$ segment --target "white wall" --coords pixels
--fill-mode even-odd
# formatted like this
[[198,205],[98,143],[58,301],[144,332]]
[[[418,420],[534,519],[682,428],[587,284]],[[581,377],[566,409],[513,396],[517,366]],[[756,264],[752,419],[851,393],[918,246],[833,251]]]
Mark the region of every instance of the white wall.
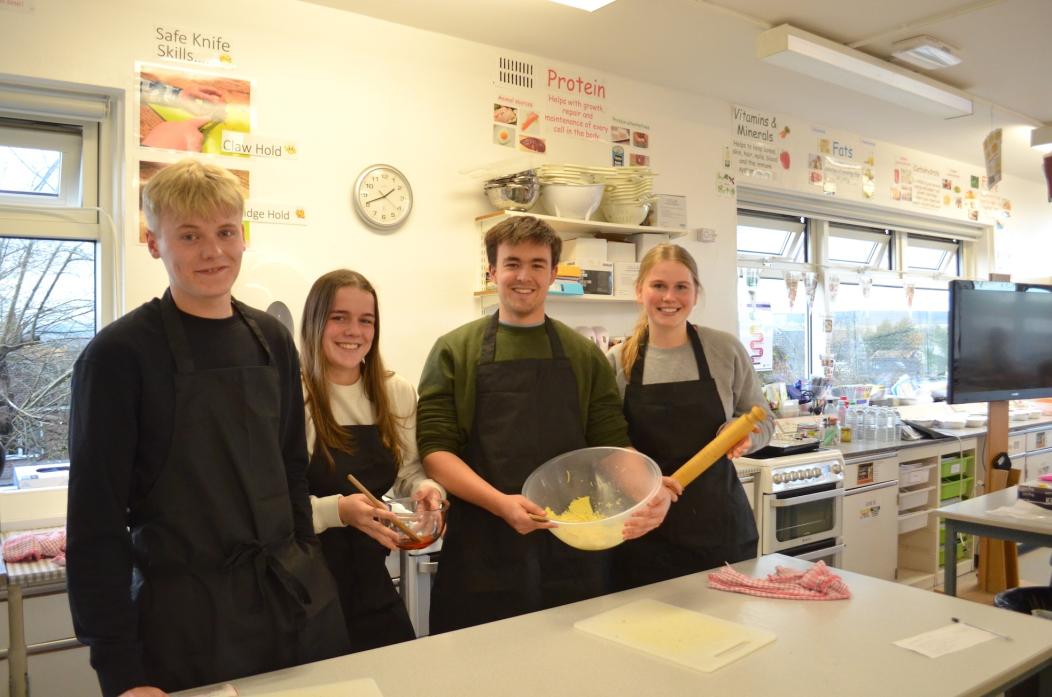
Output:
[[[508,150],[490,143],[490,114],[497,49],[305,3],[276,0],[106,2],[104,10],[97,3],[38,0],[30,13],[0,12],[0,65],[11,74],[127,89],[127,200],[125,205],[126,309],[161,293],[166,282],[162,267],[137,243],[135,179],[138,159],[167,159],[136,146],[135,61],[154,61],[154,26],[218,34],[229,40],[237,66],[230,75],[253,80],[254,132],[294,139],[301,153],[295,162],[216,160],[252,171],[252,198],[306,206],[311,220],[309,227],[253,225],[251,248],[235,293],[257,307],[282,299],[297,317],[312,279],[339,265],[361,270],[378,286],[383,316],[383,349],[388,365],[415,381],[434,338],[480,313],[473,297],[478,260],[478,229],[472,219],[488,209],[479,181],[459,172],[508,157]],[[609,94],[616,94],[618,111],[650,124],[652,165],[659,173],[656,190],[689,196],[689,226],[715,228],[719,235],[699,259],[707,298],[695,319],[726,330],[735,331],[734,200],[715,196],[714,179],[732,132],[729,103],[605,75]],[[374,234],[358,221],[350,206],[350,189],[360,169],[377,161],[393,164],[408,174],[417,200],[409,223],[391,235]],[[1042,262],[1050,250],[1048,209],[1036,183],[1007,181],[1002,186],[1017,211],[1003,234],[1025,240],[1020,250],[998,253],[998,261],[1020,275],[1047,275]],[[550,308],[571,324],[605,324],[614,335],[628,330],[636,317],[633,305],[608,305],[602,311]],[[564,140],[549,160],[606,164],[607,146]]]

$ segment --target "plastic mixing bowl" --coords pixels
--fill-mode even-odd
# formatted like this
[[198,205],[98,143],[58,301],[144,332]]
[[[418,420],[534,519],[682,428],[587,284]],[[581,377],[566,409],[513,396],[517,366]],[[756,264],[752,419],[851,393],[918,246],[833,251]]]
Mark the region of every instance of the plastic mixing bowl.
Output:
[[599,550],[611,548],[623,542],[622,529],[630,515],[655,494],[661,485],[661,470],[654,461],[642,453],[615,447],[594,447],[569,452],[552,458],[530,474],[524,484],[522,492],[524,496],[549,511],[548,516],[558,526],[549,530],[564,543],[581,550]]

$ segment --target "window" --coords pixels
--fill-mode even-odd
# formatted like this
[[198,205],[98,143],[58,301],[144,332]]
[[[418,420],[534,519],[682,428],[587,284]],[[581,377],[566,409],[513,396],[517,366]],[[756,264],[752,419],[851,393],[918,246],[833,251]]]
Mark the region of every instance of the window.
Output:
[[[913,230],[849,222],[841,216],[831,219],[816,215],[802,218],[739,211],[739,310],[741,337],[763,382],[785,381],[808,389],[815,375],[834,385],[833,394],[859,398],[877,395],[943,399],[947,369],[948,279],[959,275],[965,242],[938,233],[927,236]],[[790,255],[776,251],[790,249],[786,227],[799,224],[801,249]]]
[[0,464],[0,486],[12,486],[16,466],[66,461],[70,377],[74,361],[100,325],[114,317],[117,293],[113,223],[107,211],[114,209],[117,153],[105,153],[101,143],[114,141],[113,125],[108,119],[109,107],[100,108],[97,96],[39,91],[0,83]]

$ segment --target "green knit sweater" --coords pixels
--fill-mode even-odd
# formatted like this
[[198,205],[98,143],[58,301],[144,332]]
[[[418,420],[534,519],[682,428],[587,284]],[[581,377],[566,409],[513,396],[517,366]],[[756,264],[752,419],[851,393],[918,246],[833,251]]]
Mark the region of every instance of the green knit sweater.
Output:
[[[423,369],[420,383],[417,419],[417,438],[420,458],[440,450],[462,455],[470,434],[475,411],[476,374],[484,331],[490,318],[485,317],[462,326],[439,338],[432,349]],[[589,446],[630,446],[613,370],[597,346],[560,322],[552,320],[575,375],[582,427]],[[520,327],[500,324],[497,331],[495,361],[501,361],[525,358],[551,358],[551,350],[544,326]]]

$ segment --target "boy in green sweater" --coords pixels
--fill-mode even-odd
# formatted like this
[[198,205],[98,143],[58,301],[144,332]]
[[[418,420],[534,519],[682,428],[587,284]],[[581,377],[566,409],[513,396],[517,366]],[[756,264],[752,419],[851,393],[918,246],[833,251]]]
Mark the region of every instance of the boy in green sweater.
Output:
[[[430,627],[435,634],[581,600],[606,592],[606,554],[572,549],[549,535],[529,534],[552,526],[532,520],[530,514],[542,515],[545,511],[519,493],[528,474],[553,456],[588,446],[630,446],[613,372],[598,347],[563,324],[545,316],[546,294],[555,277],[562,241],[546,222],[527,216],[509,218],[490,229],[485,238],[490,274],[498,289],[497,314],[471,322],[438,339],[428,358],[421,379],[417,419],[419,452],[428,475],[443,485],[453,498],[439,568],[432,593]],[[625,525],[626,537],[637,537],[661,524],[672,498],[664,486],[656,497]]]

